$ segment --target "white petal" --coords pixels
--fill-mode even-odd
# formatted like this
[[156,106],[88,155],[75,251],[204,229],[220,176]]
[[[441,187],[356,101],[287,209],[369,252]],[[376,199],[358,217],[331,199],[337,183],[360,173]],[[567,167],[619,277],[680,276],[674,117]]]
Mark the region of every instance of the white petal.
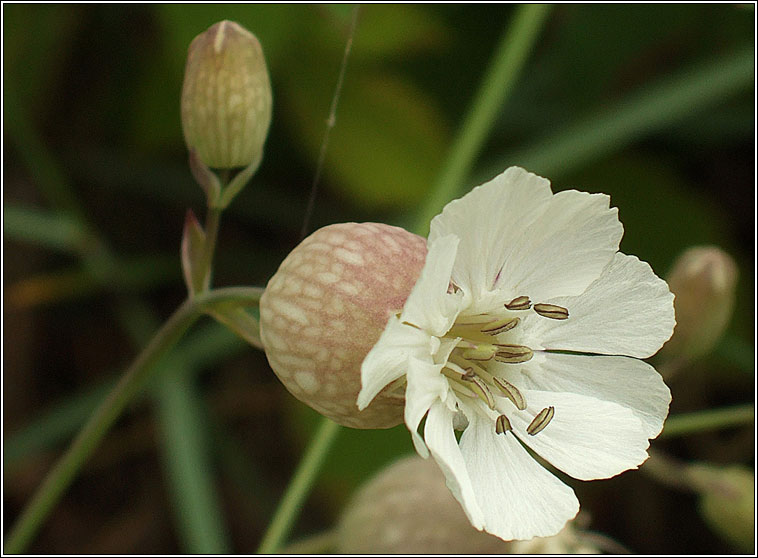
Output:
[[565,307],[569,312],[569,319],[559,321],[541,317],[534,313],[525,314],[522,322],[526,338],[525,343],[533,348],[545,348],[624,355],[644,358],[653,354],[670,338],[675,324],[673,298],[665,281],[656,276],[648,264],[633,256],[617,253],[611,263],[602,274],[585,292],[578,296],[553,298],[545,301]]
[[364,359],[361,368],[361,377],[362,387],[357,399],[358,409],[363,410],[385,386],[402,376],[406,373],[409,356],[417,355],[421,358],[428,357],[431,339],[428,334],[414,327],[401,323],[397,317],[391,316],[386,327],[379,340]]
[[511,167],[490,181],[475,188],[461,198],[451,202],[431,221],[429,239],[430,244],[445,235],[456,234],[461,240],[452,280],[476,301],[486,292],[491,291],[504,260],[509,245],[519,238],[522,232],[543,210],[551,195],[549,181],[517,167]]
[[528,295],[535,303],[546,302],[549,297],[575,295],[582,293],[601,273],[616,253],[623,233],[623,228],[618,218],[616,208],[609,208],[610,198],[603,194],[591,194],[572,190],[560,192],[552,197],[539,217],[522,230],[520,238],[512,239],[504,260],[504,268],[497,285],[514,296]]
[[642,421],[647,438],[653,438],[661,432],[671,399],[671,393],[658,372],[651,366],[643,361],[627,357],[574,355],[536,352],[532,360],[518,367],[501,364],[496,369],[521,390],[532,390],[573,393],[616,403],[629,409]]
[[429,243],[428,251],[423,269],[403,308],[401,320],[414,325],[436,336],[442,336],[450,329],[458,313],[462,297],[461,293],[448,293],[452,270],[456,256],[459,239],[454,235],[447,235]]
[[[527,402],[527,409],[521,412],[511,413],[509,417],[515,433],[525,444],[558,469],[578,479],[587,480],[609,478],[629,469],[635,468],[647,459],[648,438],[641,422],[629,409],[617,404],[571,393],[558,393],[526,390],[522,392]],[[538,412],[549,406],[554,406],[555,414],[545,429],[533,436],[526,433],[526,428]]]
[[455,497],[461,504],[470,522],[476,528],[481,530],[484,526],[484,517],[478,503],[466,465],[453,430],[453,418],[455,414],[439,401],[432,405],[427,416],[424,433],[425,442],[435,460],[445,475],[447,486]]
[[449,389],[448,380],[440,373],[442,365],[412,357],[408,361],[407,384],[405,399],[405,421],[408,428],[411,433],[415,448],[422,457],[428,457],[428,452],[421,437],[418,433],[418,427],[423,417],[436,400],[444,401]]
[[496,435],[493,422],[478,416],[470,419],[470,424],[461,437],[460,450],[463,455],[477,500],[484,516],[484,530],[507,540],[520,540],[555,535],[578,513],[579,505],[573,490],[544,468],[526,451],[511,433]]

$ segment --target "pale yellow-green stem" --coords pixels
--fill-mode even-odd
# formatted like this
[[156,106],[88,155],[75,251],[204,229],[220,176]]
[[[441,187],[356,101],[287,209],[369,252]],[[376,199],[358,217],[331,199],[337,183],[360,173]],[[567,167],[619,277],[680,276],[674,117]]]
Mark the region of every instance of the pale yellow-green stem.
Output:
[[124,374],[121,379],[87,422],[65,453],[52,468],[11,530],[4,549],[9,554],[22,553],[90,455],[136,393],[144,387],[151,376],[154,364],[167,353],[197,319],[204,313],[206,308],[218,303],[235,301],[241,304],[257,304],[263,289],[251,287],[231,287],[202,293],[190,300],[185,301],[164,324]]

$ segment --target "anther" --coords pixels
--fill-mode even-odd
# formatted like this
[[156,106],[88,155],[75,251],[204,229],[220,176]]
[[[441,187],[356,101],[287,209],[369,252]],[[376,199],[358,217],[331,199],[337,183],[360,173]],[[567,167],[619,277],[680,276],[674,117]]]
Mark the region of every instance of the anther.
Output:
[[505,308],[509,310],[528,310],[531,306],[531,302],[528,296],[518,296],[509,302],[505,304]]
[[464,359],[476,361],[490,361],[499,349],[493,345],[482,344],[462,351],[461,355]]
[[489,323],[482,329],[480,331],[485,334],[494,336],[512,329],[516,327],[520,320],[517,316],[512,318],[506,318],[501,320],[497,320]]
[[569,313],[567,309],[563,307],[546,303],[539,303],[534,305],[534,311],[538,313],[541,316],[548,318],[559,320],[563,320],[569,318]]
[[528,434],[533,436],[545,429],[545,428],[553,418],[555,413],[555,410],[553,406],[549,406],[549,407],[542,409],[528,426],[526,430]]
[[467,387],[477,395],[481,399],[485,402],[490,409],[495,409],[495,401],[493,395],[481,379],[474,375],[470,378],[466,376],[462,377],[462,379],[468,382]]
[[452,380],[461,381],[459,380],[465,379],[470,370],[473,376],[473,369],[463,369],[453,363],[448,362],[442,369],[441,372],[444,376]]
[[512,430],[511,423],[505,415],[499,415],[496,421],[495,426],[495,430],[497,434],[503,434],[507,432]]
[[499,362],[513,364],[522,363],[530,360],[533,356],[533,351],[527,346],[518,345],[496,344],[497,350],[494,355],[495,360]]
[[513,385],[507,381],[496,377],[491,378],[495,384],[504,395],[513,402],[517,409],[522,410],[526,409],[526,404],[525,399],[519,390]]

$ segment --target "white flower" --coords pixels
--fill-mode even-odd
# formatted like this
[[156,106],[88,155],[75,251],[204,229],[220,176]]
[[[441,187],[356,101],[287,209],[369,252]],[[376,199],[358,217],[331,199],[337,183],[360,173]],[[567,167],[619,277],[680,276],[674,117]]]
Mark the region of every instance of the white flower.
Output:
[[[606,195],[569,191],[552,194],[548,180],[514,167],[450,204],[432,221],[425,266],[401,313],[391,317],[382,336],[364,360],[358,405],[362,410],[384,386],[405,376],[405,420],[418,452],[426,457],[430,452],[446,475],[447,483],[473,525],[509,541],[556,534],[580,509],[573,491],[534,458],[533,453],[574,478],[585,480],[608,478],[640,465],[647,457],[648,440],[660,434],[670,401],[670,392],[655,369],[639,359],[653,355],[671,335],[674,327],[673,295],[646,263],[617,251],[624,230]],[[423,437],[416,431],[426,415]],[[454,431],[464,429],[459,441]]]

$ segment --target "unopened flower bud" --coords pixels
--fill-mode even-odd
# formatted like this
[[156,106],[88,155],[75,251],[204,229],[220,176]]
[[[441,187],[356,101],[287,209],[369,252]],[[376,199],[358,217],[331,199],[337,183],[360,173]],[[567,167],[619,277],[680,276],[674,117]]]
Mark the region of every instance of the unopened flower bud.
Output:
[[755,481],[753,472],[745,467],[737,465],[726,467],[696,464],[689,467],[689,474],[701,494],[699,508],[702,516],[714,530],[741,550],[746,551],[754,550],[755,536],[754,516],[755,496]]
[[270,365],[283,384],[294,396],[320,413],[343,425],[356,428],[388,428],[403,422],[405,386],[388,385],[365,410],[358,411],[357,397],[361,387],[361,364],[384,330],[390,316],[401,310],[422,269],[426,255],[426,240],[397,227],[372,223],[345,223],[327,226],[314,232],[292,251],[269,282],[260,301],[261,338]]
[[569,524],[555,536],[521,541],[506,542],[495,536],[475,529],[470,523],[463,510],[446,485],[445,477],[433,459],[426,460],[414,455],[396,462],[383,470],[358,490],[343,511],[337,530],[337,552],[344,554],[507,554],[540,553],[566,554],[571,553],[598,553],[599,549],[578,537],[573,525]]
[[713,246],[699,246],[690,248],[680,255],[667,279],[670,289],[675,295],[676,328],[672,337],[662,349],[661,355],[667,358],[695,359],[708,353],[715,345],[727,327],[732,315],[738,271],[734,260],[722,250]]
[[260,43],[254,35],[237,23],[225,20],[213,25],[194,39],[189,47],[181,100],[182,123],[186,144],[207,167],[225,169],[249,166],[260,161],[271,118],[272,96],[268,73]]

